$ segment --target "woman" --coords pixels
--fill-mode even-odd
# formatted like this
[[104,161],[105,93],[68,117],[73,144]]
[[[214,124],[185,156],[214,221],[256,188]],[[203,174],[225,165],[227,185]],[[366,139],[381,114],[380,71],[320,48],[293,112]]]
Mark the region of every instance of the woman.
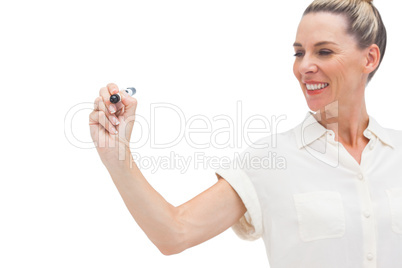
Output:
[[95,103],[95,109],[90,115],[90,131],[102,161],[107,168],[128,209],[142,229],[163,254],[175,254],[205,241],[232,227],[239,236],[245,239],[263,238],[271,267],[399,267],[402,262],[402,177],[402,168],[399,163],[402,157],[402,132],[382,128],[367,112],[364,97],[365,88],[380,64],[385,52],[386,34],[380,15],[370,1],[354,0],[316,0],[306,10],[299,25],[294,45],[295,53],[294,73],[299,82],[309,108],[317,113],[308,113],[305,120],[292,130],[277,135],[275,146],[269,146],[268,138],[261,139],[241,154],[244,158],[262,159],[269,153],[275,153],[287,159],[284,169],[270,169],[233,161],[229,168],[217,170],[218,182],[212,187],[181,206],[175,207],[166,202],[149,184],[133,161],[128,145],[132,130],[137,102],[122,91],[122,101],[115,106],[109,102],[110,95],[119,91],[113,83],[102,89]]

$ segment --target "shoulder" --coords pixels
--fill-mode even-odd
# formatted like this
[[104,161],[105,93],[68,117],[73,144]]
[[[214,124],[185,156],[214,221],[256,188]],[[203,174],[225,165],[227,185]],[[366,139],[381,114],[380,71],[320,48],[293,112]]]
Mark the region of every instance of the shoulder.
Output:
[[247,149],[243,151],[243,153],[258,154],[263,154],[269,152],[283,152],[288,151],[293,149],[297,149],[296,134],[296,127],[286,131],[278,133],[273,133],[267,136],[261,138],[249,145]]
[[392,143],[393,147],[395,147],[398,149],[402,149],[402,130],[398,130],[389,128],[384,128],[384,130],[389,138],[391,143]]

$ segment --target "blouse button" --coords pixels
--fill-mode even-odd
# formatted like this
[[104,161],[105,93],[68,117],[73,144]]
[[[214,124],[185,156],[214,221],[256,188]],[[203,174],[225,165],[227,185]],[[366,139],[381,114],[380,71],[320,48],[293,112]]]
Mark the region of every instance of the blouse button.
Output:
[[368,252],[367,256],[366,256],[369,261],[373,260],[374,257],[373,254],[369,253]]
[[364,213],[363,213],[366,218],[369,218],[371,214],[370,215],[369,211],[364,211]]
[[363,180],[363,175],[362,174],[358,174],[358,176],[359,180]]

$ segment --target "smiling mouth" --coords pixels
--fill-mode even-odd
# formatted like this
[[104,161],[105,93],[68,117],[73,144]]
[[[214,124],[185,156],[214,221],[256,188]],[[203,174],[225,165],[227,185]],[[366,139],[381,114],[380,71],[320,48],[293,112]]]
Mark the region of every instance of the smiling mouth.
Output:
[[322,83],[310,84],[306,83],[305,85],[306,85],[307,90],[312,91],[316,90],[323,89],[329,86],[329,84],[327,83]]

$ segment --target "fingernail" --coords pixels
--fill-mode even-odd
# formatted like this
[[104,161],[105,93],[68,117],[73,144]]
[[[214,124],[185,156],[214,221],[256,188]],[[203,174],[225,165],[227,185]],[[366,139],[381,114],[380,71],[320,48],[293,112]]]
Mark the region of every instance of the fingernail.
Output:
[[115,107],[114,109],[114,105],[110,105],[109,108],[110,113],[112,113],[112,114],[116,112]]
[[114,117],[113,121],[114,119],[114,123],[115,125],[119,125],[120,123],[117,117]]
[[113,127],[111,127],[111,133],[114,134],[118,134],[118,131]]
[[118,89],[116,88],[115,87],[112,91],[112,94],[114,94],[118,93]]
[[120,94],[122,98],[123,99],[129,96],[126,91],[123,90]]

